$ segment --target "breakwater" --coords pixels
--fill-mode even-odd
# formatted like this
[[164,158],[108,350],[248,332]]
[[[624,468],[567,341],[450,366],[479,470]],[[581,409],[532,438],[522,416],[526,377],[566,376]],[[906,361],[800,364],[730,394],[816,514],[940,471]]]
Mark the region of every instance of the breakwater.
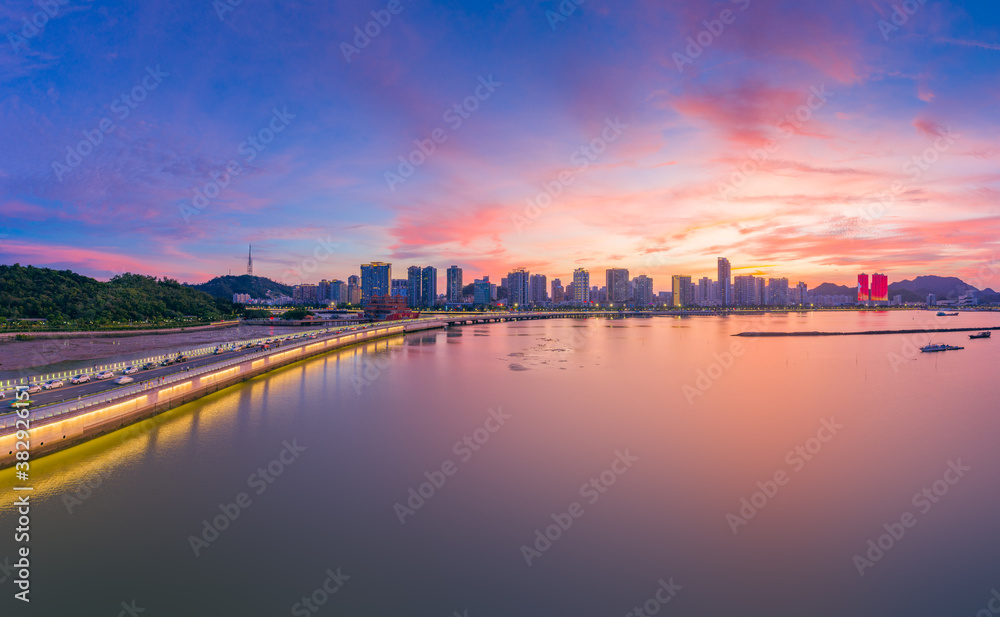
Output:
[[821,332],[817,331],[799,332],[743,332],[732,335],[743,337],[802,337],[835,336],[877,335],[896,334],[935,333],[960,332],[974,332],[994,330],[1000,330],[1000,327],[964,327],[960,328],[932,328],[866,331],[848,332]]

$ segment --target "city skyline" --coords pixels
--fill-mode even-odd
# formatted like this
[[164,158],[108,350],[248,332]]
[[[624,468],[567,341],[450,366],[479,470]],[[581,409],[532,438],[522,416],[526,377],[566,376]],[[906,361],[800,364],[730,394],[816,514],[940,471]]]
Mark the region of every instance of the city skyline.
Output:
[[[810,283],[849,280],[862,271],[889,270],[898,281],[928,271],[968,278],[996,255],[1000,218],[995,211],[999,86],[995,3],[923,3],[901,23],[891,5],[856,1],[820,6],[759,1],[606,7],[582,4],[566,17],[541,4],[447,3],[433,7],[409,4],[358,53],[344,53],[377,6],[278,7],[241,5],[219,15],[211,3],[181,2],[173,14],[148,6],[82,6],[52,19],[36,34],[22,32],[22,19],[41,9],[27,0],[13,2],[2,23],[10,44],[0,48],[0,76],[5,90],[0,115],[16,148],[0,154],[0,262],[69,269],[104,280],[126,270],[197,283],[245,266],[247,244],[253,243],[254,273],[285,281],[318,253],[327,272],[345,272],[374,255],[385,261],[465,265],[470,280],[517,265],[569,281],[575,267],[644,269],[657,280],[681,271],[697,277],[719,253],[741,264],[782,264],[781,275]],[[269,46],[248,45],[248,33],[268,31]],[[268,47],[287,49],[278,59]]]

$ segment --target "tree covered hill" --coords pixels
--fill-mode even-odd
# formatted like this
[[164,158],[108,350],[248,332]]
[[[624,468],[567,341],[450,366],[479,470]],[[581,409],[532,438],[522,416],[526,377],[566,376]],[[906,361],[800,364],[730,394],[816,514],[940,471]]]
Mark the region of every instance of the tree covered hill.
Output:
[[175,280],[127,273],[116,277],[106,283],[66,270],[61,271],[16,264],[12,266],[0,265],[0,317],[9,320],[23,318],[44,318],[51,322],[78,321],[96,324],[126,321],[167,321],[192,316],[200,320],[214,320],[229,316],[233,313],[232,303],[214,298],[200,291],[183,286]]
[[291,287],[282,284],[265,277],[243,275],[235,276],[229,275],[214,278],[207,282],[201,284],[185,285],[206,293],[214,297],[231,301],[234,294],[248,294],[253,298],[263,299],[268,297],[268,291],[276,294],[291,295]]

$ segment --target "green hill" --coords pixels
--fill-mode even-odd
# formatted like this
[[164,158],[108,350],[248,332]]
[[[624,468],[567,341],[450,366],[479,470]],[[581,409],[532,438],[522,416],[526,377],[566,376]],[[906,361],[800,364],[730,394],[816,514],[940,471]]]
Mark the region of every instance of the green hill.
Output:
[[201,321],[216,320],[233,315],[232,303],[214,298],[200,291],[183,286],[175,280],[127,273],[116,277],[106,283],[65,270],[60,271],[16,264],[12,266],[0,265],[0,319],[13,320],[21,318],[44,319],[54,323],[69,321],[96,325],[127,321],[173,321],[192,316]]
[[231,301],[235,293],[248,294],[253,298],[264,299],[269,296],[269,292],[273,294],[291,295],[291,287],[264,277],[245,275],[235,276],[229,275],[214,278],[203,284],[185,285],[206,293],[214,297]]

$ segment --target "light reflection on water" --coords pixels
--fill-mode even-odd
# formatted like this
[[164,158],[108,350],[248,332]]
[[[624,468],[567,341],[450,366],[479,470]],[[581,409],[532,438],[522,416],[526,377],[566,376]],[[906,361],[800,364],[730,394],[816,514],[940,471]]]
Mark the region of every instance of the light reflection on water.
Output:
[[[117,615],[122,601],[133,599],[150,614],[285,614],[322,584],[328,567],[351,576],[319,614],[499,615],[624,614],[652,598],[662,578],[683,587],[662,610],[663,615],[917,615],[976,614],[998,581],[997,417],[996,342],[968,340],[964,332],[937,336],[966,350],[903,357],[908,337],[736,338],[729,335],[751,329],[860,330],[914,327],[927,313],[870,313],[629,320],[550,320],[454,328],[368,344],[294,365],[32,464],[34,614]],[[188,541],[242,491],[253,501],[196,559]],[[860,577],[852,558],[909,511],[917,522]],[[950,461],[960,460],[972,469],[925,513],[914,504],[914,494],[942,478]],[[307,449],[258,496],[247,480],[273,462],[292,439]],[[521,550],[576,503],[583,513],[527,566]],[[593,502],[580,491],[626,449],[639,459]],[[395,507],[451,461],[455,470],[401,525]],[[728,514],[738,515],[744,499],[762,506],[734,534]],[[996,314],[962,315],[947,325],[998,326]],[[491,408],[511,415],[496,432],[483,431]],[[4,500],[0,528],[14,528],[10,500]],[[459,443],[468,436],[479,447],[465,460]],[[841,424],[835,436],[819,432],[825,422]],[[0,473],[9,487],[12,469]]]

